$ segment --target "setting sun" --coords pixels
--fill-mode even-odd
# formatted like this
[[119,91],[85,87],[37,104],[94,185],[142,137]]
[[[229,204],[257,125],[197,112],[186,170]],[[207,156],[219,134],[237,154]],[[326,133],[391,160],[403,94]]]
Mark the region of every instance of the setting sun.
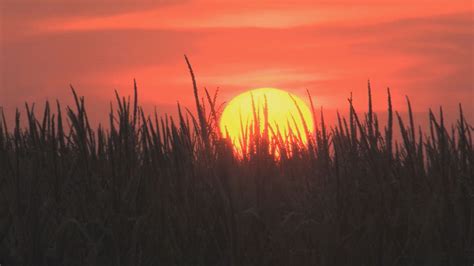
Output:
[[[292,135],[305,144],[307,140],[305,125],[306,124],[308,131],[313,132],[313,118],[310,110],[304,101],[295,95],[283,90],[272,88],[260,88],[247,91],[235,97],[228,103],[223,112],[220,121],[220,129],[224,137],[229,137],[232,141],[236,150],[241,153],[243,145],[247,146],[249,140],[249,136],[255,124],[255,115],[257,117],[260,134],[264,133],[265,123],[264,114],[265,104],[268,109],[268,114],[269,138],[274,137],[279,132],[284,141]],[[254,115],[254,109],[259,111]]]

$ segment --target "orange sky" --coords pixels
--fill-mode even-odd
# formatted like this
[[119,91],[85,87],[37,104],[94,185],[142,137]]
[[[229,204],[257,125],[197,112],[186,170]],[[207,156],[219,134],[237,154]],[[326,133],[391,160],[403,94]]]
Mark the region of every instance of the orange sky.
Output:
[[220,100],[225,101],[245,90],[258,87],[275,87],[291,91],[303,97],[306,89],[310,91],[318,106],[323,106],[328,110],[347,110],[347,98],[352,91],[356,102],[362,111],[366,102],[366,85],[369,78],[373,86],[375,109],[382,111],[386,105],[386,86],[392,89],[395,107],[403,112],[405,95],[409,95],[416,112],[423,112],[440,104],[453,113],[459,101],[463,104],[469,117],[474,118],[474,84],[473,65],[474,55],[473,8],[471,0],[391,1],[360,1],[356,0],[324,1],[219,1],[84,0],[1,0],[0,5],[0,105],[10,114],[26,101],[42,102],[46,99],[70,102],[69,84],[73,84],[85,98],[89,108],[96,120],[106,119],[105,112],[116,88],[124,95],[131,92],[133,78],[137,79],[140,89],[141,102],[150,110],[154,105],[164,112],[172,112],[177,101],[187,105],[192,105],[192,89],[183,54],[188,55],[194,67],[200,88],[206,87],[212,91],[220,86]]

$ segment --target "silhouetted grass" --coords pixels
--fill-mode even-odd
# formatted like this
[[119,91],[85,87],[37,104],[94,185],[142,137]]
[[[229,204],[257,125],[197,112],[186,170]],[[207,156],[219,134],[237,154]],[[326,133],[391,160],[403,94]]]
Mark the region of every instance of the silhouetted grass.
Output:
[[[37,118],[34,108],[26,105],[26,119],[17,112],[14,126],[10,130],[2,113],[0,127],[0,264],[5,265],[469,265],[474,259],[474,189],[472,128],[465,120],[460,106],[458,122],[451,127],[444,124],[442,108],[437,116],[430,110],[430,133],[426,134],[416,127],[408,100],[408,124],[393,110],[388,90],[388,124],[382,128],[371,106],[370,85],[368,113],[360,117],[349,98],[349,119],[339,115],[336,126],[328,127],[311,102],[314,117],[318,120],[315,133],[295,132],[287,139],[267,124],[261,135],[258,122],[245,129],[251,138],[241,157],[234,156],[230,141],[221,137],[217,126],[220,109],[216,105],[216,97],[206,92],[206,103],[200,98],[191,65],[187,62],[192,75],[197,109],[197,119],[180,107],[178,118],[145,115],[138,103],[136,83],[133,102],[116,94],[116,106],[110,110],[108,127],[90,128],[84,100],[73,92],[76,105],[63,113],[59,103],[54,108],[47,102],[41,118]],[[298,134],[308,134],[309,145],[302,145]],[[400,143],[394,137],[394,130],[399,127],[401,135]],[[276,131],[275,137],[269,138],[268,130]]]

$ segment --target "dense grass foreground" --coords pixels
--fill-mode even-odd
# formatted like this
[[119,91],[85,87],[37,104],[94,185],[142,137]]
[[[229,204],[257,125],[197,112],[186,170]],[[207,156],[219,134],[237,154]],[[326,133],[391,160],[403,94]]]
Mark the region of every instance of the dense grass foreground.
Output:
[[[444,125],[442,110],[437,117],[430,111],[430,133],[415,130],[412,114],[407,122],[392,113],[390,94],[388,100],[388,125],[381,129],[371,107],[365,116],[358,116],[351,103],[347,120],[341,117],[336,126],[327,129],[321,114],[317,133],[312,135],[308,146],[292,145],[292,154],[275,160],[270,146],[281,144],[256,136],[243,158],[236,158],[228,141],[220,138],[216,128],[218,112],[215,108],[215,99],[207,94],[207,109],[199,96],[194,82],[194,91],[197,105],[197,119],[181,110],[177,121],[167,117],[146,116],[137,103],[137,97],[131,102],[117,95],[117,109],[110,112],[110,124],[105,128],[92,129],[89,124],[83,98],[75,96],[76,106],[63,114],[59,105],[54,113],[48,103],[40,120],[32,108],[26,105],[26,120],[17,113],[15,128],[9,129],[3,117],[0,129],[0,264],[5,265],[470,265],[474,259],[474,190],[472,129],[465,120],[461,109],[459,120],[452,128]],[[401,131],[400,143],[393,141],[393,122]]]

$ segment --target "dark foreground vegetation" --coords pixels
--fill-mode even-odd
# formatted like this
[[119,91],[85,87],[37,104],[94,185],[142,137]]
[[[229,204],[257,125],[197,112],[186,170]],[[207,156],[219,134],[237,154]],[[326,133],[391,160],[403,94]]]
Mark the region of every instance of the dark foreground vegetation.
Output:
[[[84,100],[74,94],[76,105],[63,112],[59,103],[53,108],[48,104],[38,117],[29,105],[24,116],[16,115],[16,126],[9,128],[3,116],[0,126],[0,264],[5,265],[471,265],[474,260],[474,190],[472,128],[464,119],[461,108],[458,121],[452,127],[444,124],[442,111],[436,114],[429,112],[430,127],[426,133],[416,127],[409,109],[409,120],[404,122],[392,108],[388,93],[388,123],[382,127],[371,109],[363,116],[356,113],[352,104],[346,117],[341,116],[337,124],[330,128],[325,125],[322,114],[318,114],[317,132],[311,135],[307,146],[300,145],[296,136],[288,142],[280,138],[268,139],[265,134],[253,134],[248,148],[241,158],[233,155],[231,144],[219,136],[215,98],[206,93],[205,102],[199,97],[194,83],[197,112],[195,119],[188,110],[180,110],[178,118],[149,116],[143,113],[135,98],[131,101],[117,96],[116,110],[111,110],[109,126],[94,129],[89,125]],[[275,149],[279,150],[280,159],[273,157]],[[396,130],[401,132],[401,138],[393,138]]]

